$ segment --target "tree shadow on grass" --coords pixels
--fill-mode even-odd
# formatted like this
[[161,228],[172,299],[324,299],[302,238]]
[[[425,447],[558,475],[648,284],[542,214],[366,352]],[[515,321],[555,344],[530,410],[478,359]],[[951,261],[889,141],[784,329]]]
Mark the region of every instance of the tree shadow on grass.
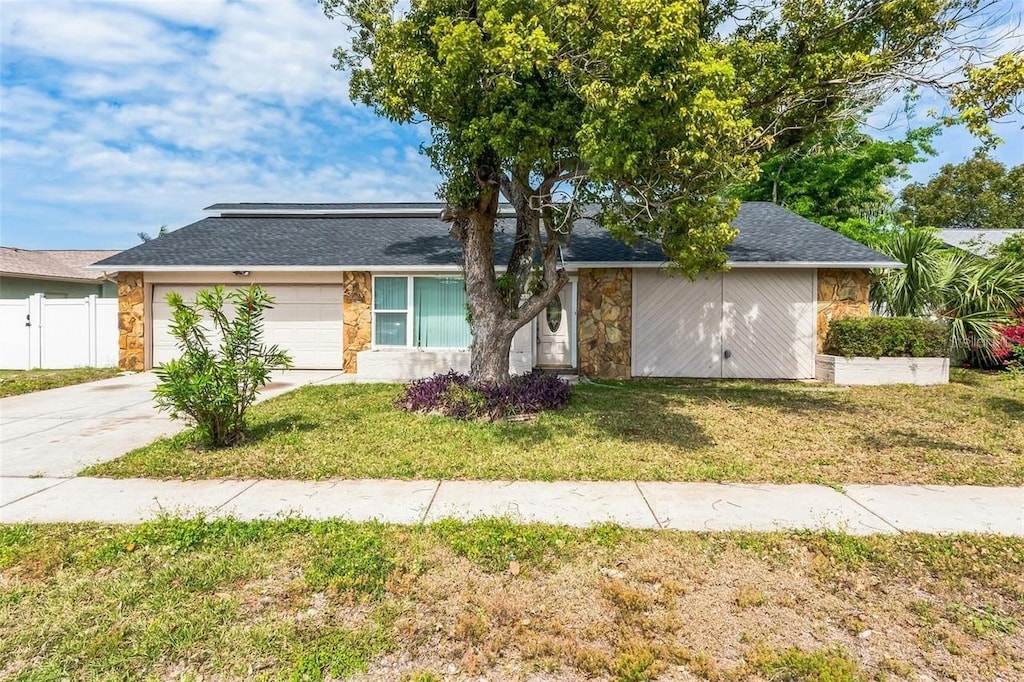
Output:
[[246,431],[246,437],[242,444],[247,445],[257,444],[271,437],[286,433],[307,433],[322,428],[322,424],[306,418],[303,414],[290,414],[284,416],[248,424]]
[[1010,419],[1020,421],[1024,421],[1024,401],[1013,398],[1003,397],[990,397],[985,399],[985,404],[988,409],[994,412],[1001,413]]
[[642,381],[605,385],[586,385],[576,389],[571,404],[564,409],[545,413],[528,422],[499,422],[493,425],[502,440],[526,448],[543,445],[558,435],[573,435],[574,430],[583,430],[620,441],[626,446],[632,443],[645,443],[669,446],[684,451],[698,451],[716,444],[697,420],[684,412],[687,407],[699,409],[703,401],[725,402],[740,409],[747,407],[765,407],[785,413],[801,415],[811,419],[838,412],[848,415],[857,412],[858,408],[842,398],[846,391],[787,386],[776,388],[770,383],[747,383],[737,385],[708,381],[678,382],[649,382]]
[[939,438],[922,433],[903,429],[889,429],[883,432],[877,432],[857,434],[855,439],[866,448],[882,451],[894,448],[921,448],[932,451],[941,451],[949,453],[965,453],[975,455],[988,455],[988,451],[980,447],[956,442],[951,440]]

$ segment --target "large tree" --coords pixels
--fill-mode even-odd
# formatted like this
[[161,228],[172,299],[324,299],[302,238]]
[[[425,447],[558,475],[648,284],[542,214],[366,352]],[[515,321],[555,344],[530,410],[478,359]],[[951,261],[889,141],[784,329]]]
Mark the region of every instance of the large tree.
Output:
[[926,184],[914,183],[904,188],[901,194],[902,204],[900,214],[903,219],[916,226],[943,229],[1003,229],[1024,227],[1024,164],[1009,169],[1003,164],[984,155],[978,155],[959,164],[946,164]]
[[735,195],[746,201],[769,201],[872,246],[877,246],[893,232],[892,215],[896,196],[886,186],[892,180],[909,178],[907,167],[934,154],[931,142],[940,125],[912,129],[900,140],[878,140],[861,131],[856,122],[851,121],[840,133],[821,140],[812,139],[784,154],[769,155],[761,165],[759,178],[735,189]]
[[[902,85],[934,80],[930,68],[955,53],[957,28],[979,11],[976,0],[817,1],[787,0],[757,6],[732,0],[413,0],[410,8],[398,9],[395,0],[321,0],[328,16],[344,18],[354,31],[351,46],[337,51],[338,66],[351,72],[351,96],[394,122],[428,121],[433,139],[424,149],[443,179],[439,191],[451,233],[461,244],[472,335],[472,379],[476,384],[507,380],[509,347],[516,331],[540,312],[568,280],[558,255],[583,207],[616,236],[628,241],[647,238],[661,244],[668,258],[686,275],[723,267],[737,201],[724,197],[727,188],[754,178],[762,154],[789,152],[812,136],[827,136]],[[496,219],[502,197],[516,212],[514,243],[508,263],[494,263]]]

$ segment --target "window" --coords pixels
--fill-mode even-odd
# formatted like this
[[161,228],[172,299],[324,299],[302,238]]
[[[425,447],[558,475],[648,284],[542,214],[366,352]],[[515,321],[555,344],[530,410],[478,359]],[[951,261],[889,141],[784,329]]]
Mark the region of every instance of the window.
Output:
[[374,282],[374,345],[380,347],[464,348],[470,345],[471,337],[466,315],[466,298],[463,279],[450,277],[375,277]]
[[375,332],[374,343],[378,346],[408,346],[407,330],[408,316],[408,285],[406,277],[377,277],[374,282],[374,328]]

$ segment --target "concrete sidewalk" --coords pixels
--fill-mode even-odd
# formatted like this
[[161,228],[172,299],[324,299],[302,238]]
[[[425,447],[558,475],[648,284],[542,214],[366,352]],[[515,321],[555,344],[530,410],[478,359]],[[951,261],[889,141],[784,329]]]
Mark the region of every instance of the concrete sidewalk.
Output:
[[972,532],[1024,536],[1024,488],[860,485],[843,486],[842,492],[821,485],[796,485],[634,482],[535,482],[351,480],[309,481],[261,480],[164,481],[145,479],[106,479],[81,477],[77,478],[0,478],[0,522],[70,522],[137,523],[163,514],[258,519],[292,516],[314,519],[378,520],[402,524],[428,523],[445,518],[469,519],[505,515],[517,520],[583,526],[610,521],[627,527],[700,531],[807,529],[829,529],[858,534],[909,532],[945,533]]

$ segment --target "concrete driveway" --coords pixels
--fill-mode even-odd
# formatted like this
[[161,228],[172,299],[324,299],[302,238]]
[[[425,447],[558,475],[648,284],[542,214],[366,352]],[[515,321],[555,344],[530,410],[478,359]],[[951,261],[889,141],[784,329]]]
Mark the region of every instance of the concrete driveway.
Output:
[[[156,378],[150,371],[94,382],[0,399],[0,474],[4,477],[72,477],[87,466],[116,458],[159,437],[176,433],[183,428],[182,422],[173,422],[154,408],[152,393]],[[262,392],[260,399],[265,400],[306,384],[346,382],[348,378],[336,371],[293,371],[275,373],[273,382]]]

